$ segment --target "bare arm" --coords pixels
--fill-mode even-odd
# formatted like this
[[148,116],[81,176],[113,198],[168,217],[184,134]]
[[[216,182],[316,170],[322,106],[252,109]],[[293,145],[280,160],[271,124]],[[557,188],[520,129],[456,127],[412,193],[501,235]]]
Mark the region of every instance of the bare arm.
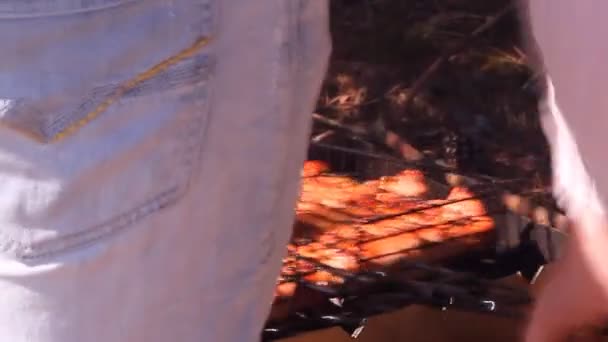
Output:
[[530,0],[529,5],[530,28],[540,50],[544,67],[549,77],[548,91],[542,105],[544,129],[551,146],[555,194],[573,222],[565,254],[539,298],[527,336],[529,342],[559,341],[582,325],[599,323],[608,311],[608,226],[606,220],[604,198],[608,197],[608,158],[603,156],[608,135],[608,97],[605,93],[608,88],[608,44],[604,44],[604,36],[608,34],[608,22],[603,15],[608,9],[608,2],[593,0],[571,1],[567,0]]

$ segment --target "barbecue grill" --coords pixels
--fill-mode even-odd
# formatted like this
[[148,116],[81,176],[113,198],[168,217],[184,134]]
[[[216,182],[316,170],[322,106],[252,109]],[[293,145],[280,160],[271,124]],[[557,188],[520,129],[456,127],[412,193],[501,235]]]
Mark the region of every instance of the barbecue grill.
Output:
[[[481,177],[460,177],[460,181],[474,192],[474,198],[482,201],[495,226],[491,231],[464,236],[414,249],[389,267],[368,267],[354,271],[339,269],[291,251],[290,257],[308,265],[310,272],[326,272],[340,279],[339,284],[318,284],[306,280],[306,273],[291,274],[280,281],[298,284],[294,296],[286,304],[279,299],[275,302],[273,311],[281,314],[269,318],[262,336],[264,341],[277,340],[310,331],[339,326],[355,339],[364,328],[368,318],[415,304],[431,306],[443,310],[462,310],[518,318],[523,317],[523,308],[532,301],[525,289],[500,283],[496,279],[518,273],[531,280],[542,265],[557,258],[563,237],[562,232],[511,212],[500,200],[504,189],[496,181]],[[391,175],[413,166],[424,173],[430,188],[428,198],[443,198],[450,189],[446,176],[447,170],[434,164],[420,163],[413,165],[390,155],[367,149],[365,144],[351,141],[339,144],[311,143],[308,159],[325,161],[331,165],[332,174],[347,175],[361,181]],[[407,215],[415,211],[453,203],[461,200],[425,205],[389,216]],[[372,215],[356,219],[363,224],[387,218]],[[418,199],[423,203],[427,199]]]

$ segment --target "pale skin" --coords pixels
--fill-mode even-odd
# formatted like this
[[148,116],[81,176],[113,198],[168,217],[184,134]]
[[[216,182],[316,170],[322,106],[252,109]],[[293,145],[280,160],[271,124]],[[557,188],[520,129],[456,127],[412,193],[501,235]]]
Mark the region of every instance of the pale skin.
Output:
[[547,116],[563,117],[562,127],[548,134],[553,157],[554,185],[557,196],[572,222],[562,258],[551,266],[552,270],[543,281],[544,285],[539,291],[525,334],[525,342],[599,341],[599,328],[608,327],[608,223],[605,202],[600,199],[608,194],[608,174],[606,170],[605,144],[608,127],[608,98],[605,94],[608,71],[608,44],[596,37],[605,35],[606,25],[604,14],[608,9],[608,2],[600,0],[521,0],[522,14],[526,17],[524,30],[533,41],[529,59],[540,69],[545,69],[551,81]]
[[525,342],[594,341],[599,339],[598,330],[605,323],[608,316],[608,268],[605,263],[608,259],[608,226],[604,223],[591,218],[588,222],[580,222],[574,225],[562,259],[554,265],[550,275],[544,280],[545,285],[541,290],[527,330]]

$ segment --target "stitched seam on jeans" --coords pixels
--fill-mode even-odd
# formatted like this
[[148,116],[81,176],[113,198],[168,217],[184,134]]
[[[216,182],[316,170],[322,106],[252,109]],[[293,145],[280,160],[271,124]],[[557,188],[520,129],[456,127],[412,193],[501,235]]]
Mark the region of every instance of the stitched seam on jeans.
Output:
[[[197,31],[198,37],[192,45],[169,57],[121,84],[110,84],[94,88],[82,103],[74,109],[59,115],[49,123],[40,128],[40,132],[24,132],[37,141],[43,143],[58,141],[74,133],[104,113],[113,104],[124,98],[135,97],[149,93],[168,90],[189,82],[191,83],[208,79],[209,69],[209,56],[197,54],[210,43],[208,28],[213,25],[213,15],[210,1],[200,0],[197,8],[201,13],[201,18],[197,25],[201,27]],[[197,71],[201,71],[200,75]]]
[[143,82],[148,80],[185,59],[193,56],[209,44],[211,38],[207,37],[198,37],[192,45],[184,49],[178,53],[164,60],[122,84],[91,111],[90,111],[79,120],[72,123],[53,135],[50,140],[53,141],[58,141],[73,134],[80,129],[101,115],[111,106],[123,97],[127,93],[139,85]]
[[[30,244],[22,243],[13,239],[7,239],[9,243],[17,246],[17,257],[24,260],[31,260],[51,257],[59,253],[91,245],[102,239],[124,230],[141,220],[163,209],[176,203],[186,194],[190,187],[190,182],[194,168],[202,152],[202,144],[210,119],[211,112],[210,93],[213,88],[209,80],[214,72],[209,72],[205,86],[200,88],[201,92],[196,92],[194,101],[201,106],[195,106],[197,111],[192,119],[189,130],[184,140],[184,159],[180,164],[186,171],[183,184],[179,184],[144,202],[136,208],[122,213],[103,223],[81,231],[66,235],[52,241],[44,241],[38,244]],[[208,25],[213,19],[205,17],[203,25]],[[64,244],[68,240],[78,240],[70,244]],[[210,61],[209,68],[214,68],[214,61]],[[130,217],[120,224],[120,220],[128,216]]]
[[[287,14],[287,21],[286,50],[279,48],[278,65],[277,69],[279,72],[275,86],[275,91],[283,91],[283,87],[281,84],[281,77],[287,77],[287,84],[293,85],[291,77],[293,74],[293,59],[298,57],[295,54],[296,50],[299,27],[299,9],[300,1],[296,3],[285,3]],[[276,212],[283,200],[285,186],[290,176],[286,171],[289,157],[289,150],[286,148],[278,166],[279,171],[276,184],[278,193],[271,205],[271,212]],[[275,229],[277,229],[274,217],[271,217],[270,221],[266,226],[270,230],[262,241],[261,245],[266,249],[266,253],[262,255],[260,262],[262,265],[266,264],[275,253],[277,241]],[[290,112],[291,102],[292,104],[293,88],[286,93],[286,98],[279,96],[278,103],[275,110],[276,113],[282,113],[288,116],[287,121],[291,122],[290,116],[295,114]],[[282,130],[280,135],[281,139],[289,139],[287,135],[290,130]],[[284,101],[288,100],[287,108],[281,108]]]
[[[57,5],[57,3],[66,2],[62,0],[38,0],[33,3],[22,0],[15,0],[11,2],[13,9],[6,9],[8,5],[6,1],[0,8],[0,19],[26,19],[48,17],[85,13],[109,9],[133,3],[142,0],[96,0],[97,4],[91,5],[92,4],[77,6],[65,6]],[[45,6],[45,8],[40,7]]]
[[[164,72],[159,74],[155,77],[145,81],[125,93],[123,98],[134,98],[173,89],[180,86],[187,85],[194,85],[201,82],[207,81],[210,66],[209,61],[209,56],[203,55],[198,58],[193,58],[183,62],[188,62],[173,69],[168,69]],[[51,137],[61,132],[68,123],[76,118],[94,110],[95,104],[102,98],[109,96],[119,90],[120,85],[112,84],[97,87],[92,90],[85,101],[78,105],[75,109],[57,117],[47,125],[45,125],[40,133],[44,137]]]
[[[20,244],[16,241],[10,241],[19,245],[17,256],[25,260],[30,260],[50,257],[56,254],[92,244],[104,238],[115,234],[131,226],[135,223],[161,210],[178,202],[189,189],[189,184],[197,157],[201,139],[200,131],[204,131],[208,123],[209,108],[207,99],[208,87],[203,88],[204,94],[198,93],[199,98],[203,99],[205,108],[197,108],[202,113],[195,113],[196,117],[192,121],[191,128],[185,138],[185,150],[183,154],[185,158],[178,167],[188,170],[184,176],[184,183],[176,185],[146,201],[136,208],[122,213],[103,223],[74,233],[62,236],[55,240],[31,244]],[[71,240],[75,242],[66,242]]]
[[[169,206],[174,203],[179,199],[180,195],[177,187],[164,192],[152,199],[147,201],[140,207],[122,214],[110,220],[110,222],[65,236],[63,236],[56,241],[45,241],[38,244],[33,244],[26,247],[22,246],[17,252],[17,256],[24,260],[30,260],[53,256],[55,254],[93,244],[104,237],[112,235],[126,228],[131,226],[136,222],[155,213],[156,212]],[[76,240],[75,242],[64,244],[70,240]],[[80,241],[81,236],[85,238],[85,241]],[[62,246],[53,246],[58,244]]]
[[[207,71],[205,74],[205,79],[206,83],[203,89],[204,94],[199,94],[193,100],[204,113],[199,114],[198,119],[194,121],[197,125],[190,125],[191,129],[188,136],[189,146],[187,150],[191,153],[185,154],[194,160],[189,160],[190,164],[184,186],[188,190],[190,187],[193,174],[196,170],[195,166],[199,164],[203,148],[203,143],[207,130],[212,112],[212,105],[211,100],[212,98],[213,84],[212,80],[215,66],[215,57],[210,55],[205,66]],[[209,29],[208,36],[215,36],[217,23],[214,18],[219,18],[217,2],[212,1],[203,1],[200,6],[203,8],[195,8],[192,10],[198,10],[206,14],[200,23],[202,31]]]

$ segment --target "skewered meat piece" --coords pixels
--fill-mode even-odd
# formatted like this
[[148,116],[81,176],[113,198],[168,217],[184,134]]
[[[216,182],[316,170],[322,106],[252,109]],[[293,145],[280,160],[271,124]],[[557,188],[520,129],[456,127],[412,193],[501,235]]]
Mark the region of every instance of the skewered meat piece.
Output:
[[[302,171],[302,187],[300,199],[296,207],[297,222],[294,226],[293,244],[289,245],[275,292],[275,298],[298,297],[303,290],[297,285],[299,279],[322,286],[341,285],[344,279],[323,268],[319,264],[355,272],[364,267],[385,267],[404,259],[436,260],[465,250],[482,242],[494,226],[493,220],[489,217],[482,202],[473,198],[473,193],[465,187],[452,188],[446,199],[421,200],[429,191],[423,174],[417,170],[405,170],[393,176],[360,183],[353,178],[329,174],[330,170],[326,163],[317,161],[306,162]],[[370,218],[378,221],[365,222]],[[390,216],[382,220],[382,215]]]
[[274,297],[275,299],[280,298],[290,297],[294,295],[297,285],[295,281],[297,273],[297,259],[296,255],[297,251],[297,246],[290,244],[287,247],[288,252],[287,256],[283,258],[282,263],[281,271],[276,284]]
[[297,286],[296,281],[296,276],[297,272],[296,268],[295,257],[294,260],[286,261],[284,260],[280,275],[279,276],[276,283],[274,295],[275,299],[289,297],[293,296]]
[[469,216],[482,216],[487,214],[485,207],[482,202],[478,199],[476,199],[474,194],[468,189],[464,187],[460,186],[461,187],[455,187],[451,189],[446,199],[448,201],[459,201],[454,203],[445,205],[444,208],[449,211],[456,212]]
[[376,208],[377,202],[372,198],[360,198],[350,200],[344,203],[344,207],[340,208],[339,207],[340,211],[354,218],[363,218],[370,217],[376,215],[375,206]]
[[[327,286],[341,284],[343,279],[329,271],[323,269],[320,265],[324,265],[342,270],[357,271],[359,267],[357,255],[359,250],[355,242],[345,244],[343,240],[332,248],[319,242],[313,242],[300,246],[292,246],[291,249],[295,251],[292,255],[288,255],[283,261],[283,266],[277,284],[275,292],[275,297],[288,297],[293,295],[297,287],[295,282],[300,275],[304,280],[314,284]],[[296,254],[301,257],[313,260],[313,262],[295,257]]]
[[284,281],[286,282],[279,281],[276,287],[275,292],[275,298],[288,298],[293,296],[295,292],[297,287],[297,283],[294,281]]
[[302,180],[302,185],[305,191],[310,188],[314,190],[317,188],[326,188],[330,189],[350,187],[357,185],[359,183],[351,177],[335,175],[320,175],[313,177],[309,177]]
[[320,175],[329,171],[330,169],[329,165],[325,162],[317,160],[310,160],[305,162],[301,172],[301,176],[305,178],[308,177],[312,177]]
[[375,194],[375,199],[380,202],[382,203],[389,204],[398,203],[404,201],[404,196],[401,195],[397,193],[391,192],[380,191]]
[[301,256],[302,257],[314,259],[319,259],[320,254],[324,247],[325,246],[321,243],[316,241],[303,245],[297,247],[296,250],[297,255]]
[[296,209],[296,223],[303,226],[299,228],[307,228],[312,232],[317,231],[317,232],[331,229],[338,224],[351,221],[352,217],[345,213],[320,204],[299,202],[300,203]]
[[362,243],[360,246],[362,258],[369,260],[377,259],[381,259],[380,263],[389,265],[407,256],[409,251],[422,248],[432,244],[443,242],[463,237],[487,232],[493,228],[493,223],[491,219],[486,217],[486,218],[477,222],[462,224],[447,224],[435,227],[420,229],[415,231],[407,232]]
[[[321,264],[338,269],[350,271],[356,271],[359,269],[359,265],[357,257],[355,253],[338,248],[326,248],[318,250],[317,259]],[[318,285],[333,285],[340,284],[344,281],[341,277],[336,275],[329,271],[319,269],[319,270],[304,277],[305,280]]]
[[469,189],[462,187],[455,187],[450,192],[447,198],[447,201],[459,201],[444,206],[445,216],[453,220],[474,225],[479,229],[490,229],[494,227],[494,222],[488,215],[484,205],[481,200],[474,198],[474,194]]
[[346,203],[346,207],[342,209],[342,212],[355,217],[364,218],[386,215],[394,215],[407,212],[420,206],[420,203],[404,197],[392,194],[390,200],[382,196],[383,193],[379,193],[375,195],[363,197],[352,200]]
[[323,194],[328,191],[338,191],[353,190],[351,189],[359,183],[357,181],[349,177],[333,175],[321,175],[319,176],[311,177],[303,179],[301,183],[301,194],[310,194],[315,195]]
[[344,207],[346,202],[356,198],[358,195],[353,191],[358,184],[355,180],[347,177],[337,176],[319,176],[309,178],[302,182],[300,197],[300,202],[318,203],[332,207]]
[[331,244],[331,241],[341,241],[347,239],[354,239],[358,233],[356,227],[351,220],[350,216],[347,216],[342,213],[327,210],[331,217],[319,216],[314,212],[308,213],[298,213],[296,221],[293,227],[292,239],[309,239],[319,241],[325,244]]
[[357,184],[352,187],[343,189],[343,191],[346,191],[350,194],[347,196],[343,196],[343,200],[339,202],[328,204],[324,200],[323,204],[329,205],[335,208],[343,209],[344,212],[356,217],[362,217],[374,215],[374,210],[376,203],[375,197],[378,191],[379,181],[369,181],[359,184]]
[[274,296],[275,300],[280,299],[288,298],[293,296],[296,290],[299,276],[315,272],[315,267],[311,264],[303,260],[298,259],[298,255],[306,257],[316,257],[323,246],[317,242],[311,242],[299,246],[292,244],[288,244],[288,255],[284,258],[280,274],[278,278]]
[[[344,224],[335,227],[335,229],[324,232],[323,234],[319,236],[319,242],[327,246],[332,246],[338,244],[342,242],[349,242],[356,240],[360,238],[360,231],[356,225],[348,225]],[[349,250],[350,248],[346,245],[340,248]]]
[[426,184],[425,178],[421,171],[413,169],[409,169],[401,172],[394,176],[388,177],[382,177],[380,180],[380,189],[407,197],[422,197],[428,192],[428,188]]
[[413,202],[403,202],[395,204],[385,203],[376,205],[375,210],[376,217],[381,217],[388,214],[387,218],[373,222],[361,225],[361,229],[365,236],[383,236],[393,234],[399,232],[403,232],[442,224],[449,220],[443,215],[443,211],[441,207],[429,207],[427,203]]
[[[312,243],[298,247],[297,252],[300,256],[318,261],[322,264],[337,268],[348,270],[352,270],[357,268],[356,259],[355,255],[356,251],[352,250],[348,251],[336,246],[332,247],[320,242],[312,242]],[[303,266],[308,268],[303,271],[308,271],[310,266]],[[298,271],[301,272],[300,265],[298,266]]]
[[361,238],[363,241],[368,240],[400,233],[404,232],[404,227],[401,226],[400,221],[390,220],[385,220],[377,222],[363,225],[360,226]]
[[[435,226],[432,223],[424,221],[423,217],[420,218],[422,219],[410,221],[413,216],[409,215],[402,216],[362,225],[360,227],[363,239],[367,239],[388,236],[409,231],[420,229],[431,226]],[[440,221],[438,218],[436,221]]]
[[415,207],[415,203],[403,197],[398,198],[393,201],[381,201],[376,198],[379,195],[377,194],[371,196],[367,195],[352,199],[344,204],[346,207],[342,208],[342,212],[355,217],[362,218],[367,218],[382,215],[398,214],[406,211],[411,208]]
[[[362,226],[362,231],[368,236],[374,236],[379,238],[360,244],[362,257],[368,259],[381,258],[383,263],[389,264],[395,261],[406,257],[409,251],[422,248],[431,244],[440,243],[470,235],[474,235],[486,232],[493,228],[494,222],[486,213],[483,203],[477,199],[473,198],[472,192],[462,186],[451,190],[446,200],[427,201],[426,205],[435,207]],[[450,204],[445,204],[451,201],[464,199],[466,200]]]

